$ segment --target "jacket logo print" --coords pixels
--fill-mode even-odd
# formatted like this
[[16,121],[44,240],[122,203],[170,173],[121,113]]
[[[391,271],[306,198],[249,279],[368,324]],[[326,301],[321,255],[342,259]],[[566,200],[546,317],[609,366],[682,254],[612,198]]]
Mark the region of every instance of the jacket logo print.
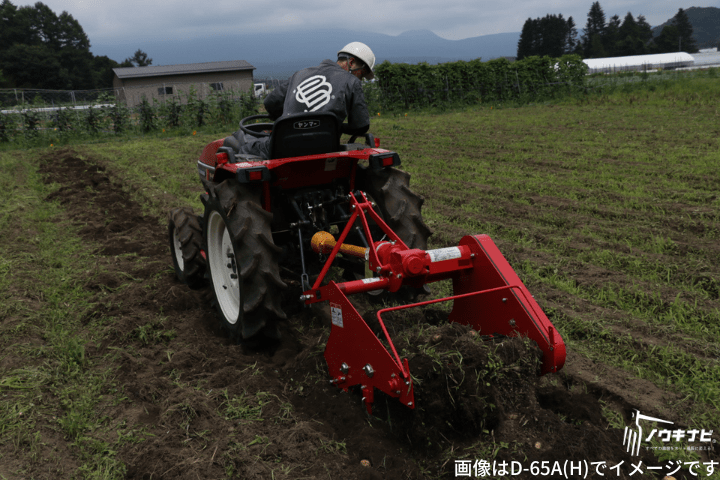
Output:
[[308,107],[305,111],[316,111],[325,105],[329,103],[332,91],[332,85],[327,81],[325,76],[321,75],[316,75],[308,78],[298,85],[295,94],[295,99]]

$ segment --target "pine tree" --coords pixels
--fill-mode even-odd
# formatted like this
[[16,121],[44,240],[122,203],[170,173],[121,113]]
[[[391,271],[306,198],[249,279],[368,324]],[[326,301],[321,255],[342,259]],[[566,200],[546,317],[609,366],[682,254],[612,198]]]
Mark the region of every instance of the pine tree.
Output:
[[582,39],[583,43],[583,50],[585,58],[598,58],[607,56],[603,44],[603,39],[606,27],[605,15],[598,0],[591,5],[586,24],[585,31]]
[[564,53],[568,54],[571,53],[575,53],[578,46],[577,36],[578,32],[574,21],[572,16],[570,16],[567,21],[564,49]]
[[[619,38],[617,46],[617,55],[623,56],[640,55],[647,53],[648,49],[646,46],[646,37],[640,24],[635,19],[632,14],[628,12],[619,28]],[[641,15],[639,18],[643,18]]]
[[653,37],[652,28],[643,15],[639,15],[637,19],[638,34],[638,38],[646,44],[651,41]]
[[609,57],[607,53],[604,46],[602,37],[600,34],[596,34],[591,37],[590,42],[587,48],[587,53],[586,58],[602,58]]
[[535,34],[537,23],[534,19],[528,18],[523,26],[518,44],[517,53],[516,55],[518,60],[535,54],[533,43],[535,39]]
[[674,25],[666,25],[658,36],[653,40],[655,47],[653,50],[654,53],[665,53],[678,52],[681,41],[677,27]]
[[564,46],[566,25],[565,21],[561,15],[553,15],[549,14],[539,20],[541,37],[538,54],[542,56],[546,55],[556,58],[562,56]]
[[638,25],[633,16],[629,11],[624,18],[622,23],[619,28],[619,33],[621,38],[632,37],[638,37]]
[[681,8],[668,25],[664,26],[660,34],[653,41],[654,46],[653,50],[655,53],[686,52],[693,53],[697,52],[697,47],[693,35],[693,28],[684,10]]
[[607,24],[603,38],[603,42],[607,56],[616,56],[620,55],[619,50],[619,44],[621,39],[620,32],[621,21],[618,15],[614,15]]
[[139,67],[148,66],[152,64],[152,59],[148,58],[148,54],[144,52],[140,49],[138,49],[133,56],[128,58],[123,62],[122,66],[135,66]]
[[556,58],[568,53],[575,53],[577,31],[571,16],[566,22],[562,15],[549,14],[542,18],[532,19],[528,18],[523,27],[518,45],[517,56],[519,60],[529,56],[550,56]]
[[682,51],[690,53],[694,53],[698,51],[693,35],[693,28],[685,11],[681,7],[673,19],[673,24],[677,29],[679,40],[679,46],[678,51]]

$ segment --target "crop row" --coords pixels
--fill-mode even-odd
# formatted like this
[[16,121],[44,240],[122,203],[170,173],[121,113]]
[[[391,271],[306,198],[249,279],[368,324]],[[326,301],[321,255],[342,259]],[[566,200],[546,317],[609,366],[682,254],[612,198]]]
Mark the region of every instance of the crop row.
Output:
[[433,65],[422,63],[414,65],[400,63],[393,64],[386,61],[376,67],[376,87],[366,91],[366,96],[375,108],[387,110],[446,106],[456,104],[466,105],[484,102],[498,102],[517,101],[523,103],[534,100],[552,98],[583,89],[587,68],[578,55],[568,55],[558,59],[547,57],[531,57],[514,62],[501,58],[484,62],[479,59],[468,61],[459,61]]
[[161,102],[149,101],[145,98],[135,108],[128,108],[121,101],[75,107],[48,107],[35,106],[0,114],[0,144],[23,145],[36,145],[59,144],[96,138],[143,134],[158,131],[185,129],[190,130],[207,126],[234,128],[242,117],[257,113],[258,105],[252,92],[235,93],[231,92],[221,92],[201,99],[192,87],[187,96],[171,98]]

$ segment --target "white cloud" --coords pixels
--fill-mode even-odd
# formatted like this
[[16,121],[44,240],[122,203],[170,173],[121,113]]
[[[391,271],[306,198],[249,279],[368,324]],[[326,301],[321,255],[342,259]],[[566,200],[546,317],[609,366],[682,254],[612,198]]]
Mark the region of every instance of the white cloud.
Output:
[[[133,43],[150,38],[172,39],[235,33],[249,33],[268,34],[297,29],[343,28],[396,35],[408,30],[428,29],[445,38],[456,39],[489,34],[520,31],[526,19],[561,13],[566,18],[572,16],[578,28],[584,27],[592,1],[558,0],[539,2],[524,0],[511,2],[460,0],[446,2],[434,0],[372,0],[362,3],[345,0],[307,0],[300,2],[289,0],[277,0],[273,2],[240,2],[228,0],[201,2],[194,0],[167,0],[160,2],[137,0],[110,2],[83,0],[46,0],[43,2],[56,12],[67,11],[78,20],[94,44]],[[635,16],[643,14],[651,25],[658,25],[674,15],[678,9],[693,6],[678,0],[606,0],[600,2],[608,19],[617,13],[622,19],[629,10]],[[35,2],[12,2],[18,5],[31,5]]]

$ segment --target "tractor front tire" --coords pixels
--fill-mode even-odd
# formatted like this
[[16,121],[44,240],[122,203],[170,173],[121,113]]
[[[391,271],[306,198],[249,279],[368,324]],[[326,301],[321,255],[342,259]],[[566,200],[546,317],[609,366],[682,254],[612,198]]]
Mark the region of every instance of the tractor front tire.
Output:
[[218,185],[210,185],[209,191],[200,197],[205,205],[205,240],[208,267],[214,302],[221,317],[223,326],[233,340],[246,343],[261,342],[265,339],[279,340],[280,336],[278,321],[287,318],[280,305],[281,293],[286,287],[279,274],[278,259],[281,249],[274,244],[271,231],[272,214],[264,210],[260,204],[260,187],[244,185],[231,178]]
[[189,207],[173,208],[169,213],[168,231],[169,241],[175,272],[178,279],[192,289],[199,289],[205,287],[205,275],[206,263],[201,254],[202,234],[202,229],[199,219]]

